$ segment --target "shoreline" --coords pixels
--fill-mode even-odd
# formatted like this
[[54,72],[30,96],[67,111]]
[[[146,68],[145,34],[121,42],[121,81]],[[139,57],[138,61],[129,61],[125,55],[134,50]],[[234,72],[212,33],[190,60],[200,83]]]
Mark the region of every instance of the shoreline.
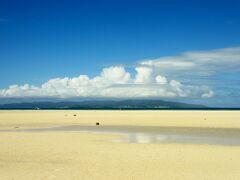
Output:
[[236,107],[237,108],[217,108],[219,107],[214,108],[208,107],[210,108],[68,108],[70,109],[62,108],[42,108],[38,109],[28,108],[0,108],[0,111],[48,111],[46,110],[53,111],[70,111],[74,110],[85,111],[240,111],[240,108]]

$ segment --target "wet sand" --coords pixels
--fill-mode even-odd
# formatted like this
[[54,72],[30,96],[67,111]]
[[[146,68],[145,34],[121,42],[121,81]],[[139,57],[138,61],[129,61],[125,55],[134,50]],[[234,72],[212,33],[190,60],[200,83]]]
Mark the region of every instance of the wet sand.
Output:
[[[0,154],[0,179],[240,179],[240,147],[239,143],[240,111],[0,111],[0,141],[1,145]],[[101,126],[95,126],[95,122],[99,122]],[[213,142],[207,138],[214,137]],[[222,143],[225,139],[229,143]],[[216,138],[221,141],[216,142]],[[234,140],[233,145],[230,140]]]
[[82,132],[103,134],[118,135],[122,135],[118,138],[111,139],[111,142],[134,143],[164,143],[168,144],[172,143],[191,144],[197,144],[220,145],[231,145],[240,146],[240,129],[236,128],[218,128],[196,127],[173,127],[151,126],[117,126],[99,125],[95,126],[74,125],[70,126],[62,126],[34,128],[22,128],[6,129],[0,130],[0,132],[40,132],[44,133],[49,132]]

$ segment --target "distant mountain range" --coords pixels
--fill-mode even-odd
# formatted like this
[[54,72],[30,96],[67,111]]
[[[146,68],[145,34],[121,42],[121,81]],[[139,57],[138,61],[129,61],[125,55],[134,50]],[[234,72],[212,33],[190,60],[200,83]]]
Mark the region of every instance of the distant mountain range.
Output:
[[159,100],[99,100],[97,101],[82,101],[74,102],[70,101],[62,102],[53,102],[49,101],[43,102],[27,102],[9,103],[5,102],[0,104],[0,109],[169,109],[173,108],[176,109],[182,109],[207,108],[206,106],[202,105],[189,104],[185,103],[178,102],[174,102]]

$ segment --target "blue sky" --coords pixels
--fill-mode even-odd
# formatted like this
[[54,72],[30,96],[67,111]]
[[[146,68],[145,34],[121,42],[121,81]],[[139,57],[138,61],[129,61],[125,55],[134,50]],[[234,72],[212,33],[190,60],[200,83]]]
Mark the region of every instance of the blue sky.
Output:
[[[103,68],[121,66],[134,77],[137,72],[135,68],[143,61],[168,57],[178,57],[187,52],[205,52],[220,51],[227,48],[235,48],[233,54],[238,54],[240,43],[240,1],[235,0],[185,1],[114,1],[49,1],[45,0],[37,1],[0,0],[0,89],[6,89],[11,85],[16,84],[20,86],[27,84],[39,87],[50,79],[67,77],[71,78],[86,74],[90,79],[98,76],[102,72]],[[209,103],[213,105],[221,105],[225,102],[230,106],[240,106],[240,103],[235,103],[238,97],[240,75],[237,69],[228,68],[224,69],[217,65],[212,71],[218,72],[207,76],[197,75],[191,76],[191,70],[187,76],[182,72],[170,70],[158,70],[158,74],[169,79],[178,81],[186,85],[208,86],[214,92],[214,96],[207,100],[196,97],[187,96],[187,100],[193,98],[198,102]],[[239,66],[239,58],[230,61],[234,67]],[[219,102],[219,97],[223,97],[223,102]],[[227,88],[224,82],[228,83]],[[174,64],[174,60],[169,60]]]

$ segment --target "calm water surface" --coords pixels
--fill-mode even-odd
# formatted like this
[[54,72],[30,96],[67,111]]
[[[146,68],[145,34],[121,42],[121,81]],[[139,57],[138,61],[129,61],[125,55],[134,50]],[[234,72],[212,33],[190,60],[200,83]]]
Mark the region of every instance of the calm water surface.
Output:
[[226,145],[239,146],[240,144],[240,129],[216,128],[181,127],[154,127],[148,126],[150,127],[136,126],[86,126],[74,125],[72,126],[59,126],[44,128],[35,128],[23,129],[19,128],[4,130],[0,130],[0,132],[47,132],[51,131],[70,132],[76,131],[81,132],[100,133],[117,134],[124,135],[117,139],[112,139],[111,142],[122,143],[171,143],[194,144]]

